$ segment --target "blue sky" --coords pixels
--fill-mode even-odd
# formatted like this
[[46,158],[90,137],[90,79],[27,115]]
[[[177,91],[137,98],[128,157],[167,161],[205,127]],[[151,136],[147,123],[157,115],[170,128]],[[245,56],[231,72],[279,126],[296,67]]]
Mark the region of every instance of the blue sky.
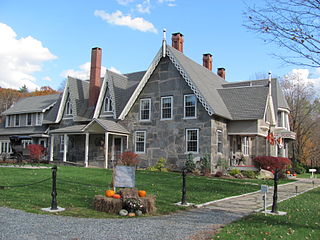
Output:
[[[266,44],[255,34],[243,27],[245,2],[236,0],[200,0],[196,1],[176,0],[103,0],[80,1],[70,0],[41,1],[35,0],[22,1],[12,0],[0,0],[0,86],[17,88],[25,84],[31,89],[41,86],[48,85],[57,90],[67,75],[84,78],[88,75],[91,47],[101,47],[103,51],[102,65],[110,69],[124,73],[138,71],[147,69],[162,42],[162,29],[167,28],[167,41],[171,45],[171,33],[180,32],[184,34],[184,53],[198,63],[202,64],[202,54],[208,52],[213,55],[213,68],[215,72],[217,67],[226,67],[226,77],[227,81],[238,81],[255,79],[271,70],[274,76],[282,76],[293,70],[303,73],[305,78],[319,78],[319,72],[314,69],[306,69],[302,70],[299,66],[287,65],[273,57],[272,53],[285,53],[285,50]],[[247,4],[261,5],[263,1],[246,0]]]

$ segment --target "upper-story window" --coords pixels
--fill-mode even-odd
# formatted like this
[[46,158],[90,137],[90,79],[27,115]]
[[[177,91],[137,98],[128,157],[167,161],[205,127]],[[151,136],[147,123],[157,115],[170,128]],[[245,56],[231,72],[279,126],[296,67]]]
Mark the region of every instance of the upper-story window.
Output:
[[217,130],[217,153],[222,153],[223,151],[223,134],[222,130]]
[[18,115],[14,115],[14,126],[17,126],[15,127],[20,126],[20,115],[16,114]]
[[113,111],[111,98],[110,97],[106,97],[105,99],[104,108],[104,112],[111,112]]
[[31,113],[27,113],[26,116],[26,126],[31,126],[32,124],[32,114]]
[[69,99],[66,104],[66,115],[72,115],[72,105],[70,99]]
[[161,97],[161,119],[172,119],[173,112],[173,97],[171,96],[167,96],[169,97]]
[[184,118],[196,118],[197,107],[196,106],[196,96],[192,94],[193,95],[185,95],[184,98]]
[[140,102],[140,120],[143,121],[149,121],[151,118],[151,99],[141,99]]
[[144,131],[136,131],[135,134],[135,152],[138,153],[145,153],[146,149],[146,132]]
[[36,113],[36,125],[42,125],[43,118],[43,114],[41,113]]
[[6,117],[6,127],[11,127],[11,123],[12,117],[13,116],[9,115],[7,116]]
[[277,115],[278,121],[278,127],[282,127],[289,130],[289,120],[288,113],[284,111],[278,111]]

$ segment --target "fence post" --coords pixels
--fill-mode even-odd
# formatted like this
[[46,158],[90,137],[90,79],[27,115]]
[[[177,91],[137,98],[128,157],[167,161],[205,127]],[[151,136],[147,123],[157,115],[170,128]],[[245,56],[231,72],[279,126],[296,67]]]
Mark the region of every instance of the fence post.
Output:
[[56,184],[57,167],[55,164],[52,168],[52,191],[51,195],[52,197],[51,206],[51,210],[58,210],[57,206],[57,202],[56,195],[57,197]]
[[182,194],[181,205],[187,205],[186,198],[186,172],[187,172],[185,168],[182,171]]

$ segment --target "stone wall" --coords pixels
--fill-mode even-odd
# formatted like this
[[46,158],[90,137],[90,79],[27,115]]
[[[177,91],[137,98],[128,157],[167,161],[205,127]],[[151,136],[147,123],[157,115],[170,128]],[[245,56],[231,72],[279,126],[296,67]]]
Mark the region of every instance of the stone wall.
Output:
[[[212,149],[211,144],[215,132],[211,129],[212,125],[211,118],[198,100],[197,103],[197,119],[184,119],[184,95],[189,94],[193,94],[193,92],[168,58],[161,60],[148,82],[126,117],[121,123],[125,125],[132,134],[129,140],[129,149],[134,152],[134,144],[133,140],[135,131],[146,131],[146,154],[139,154],[141,161],[140,167],[146,167],[154,165],[162,157],[166,158],[169,166],[175,168],[181,168],[187,158],[185,136],[186,129],[192,128],[199,129],[199,153],[194,155],[195,158],[207,154],[211,154]],[[173,120],[161,120],[160,110],[161,112],[161,96],[173,96]],[[151,98],[151,120],[147,122],[143,122],[139,121],[139,109],[140,99]],[[227,136],[225,123],[221,123],[225,133],[225,146],[227,146]],[[220,121],[214,120],[216,125],[220,125]]]

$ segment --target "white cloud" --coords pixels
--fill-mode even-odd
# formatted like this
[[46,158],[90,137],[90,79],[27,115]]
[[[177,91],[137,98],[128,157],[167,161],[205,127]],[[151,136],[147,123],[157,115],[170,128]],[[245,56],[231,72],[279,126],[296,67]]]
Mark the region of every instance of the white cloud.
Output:
[[[69,77],[68,76],[83,80],[88,80],[90,77],[90,72],[91,64],[90,62],[86,62],[78,67],[78,69],[70,69],[63,71],[60,75],[65,78]],[[102,66],[101,69],[101,77],[103,77],[105,76],[106,68],[107,67]],[[111,67],[110,70],[117,73],[120,73],[120,71],[113,67]]]
[[52,81],[51,77],[47,76],[42,78],[44,81],[48,81],[51,82]]
[[136,1],[134,0],[117,0],[118,4],[126,6],[127,5],[130,3]]
[[158,3],[162,3],[160,4],[165,3],[167,4],[167,6],[172,7],[176,6],[175,1],[177,0],[158,0]]
[[150,8],[151,10],[151,5],[150,0],[144,0],[141,4],[137,4],[136,6],[136,10],[141,13],[146,13],[150,14],[151,13]]
[[[291,75],[299,77],[297,78],[293,78],[300,82],[305,83],[309,83],[313,84],[315,88],[320,89],[320,75],[318,78],[314,78],[310,77],[310,73],[309,69],[292,69],[286,76],[286,77],[290,77]],[[318,74],[320,74],[320,69],[317,69]]]
[[121,74],[121,72],[117,69],[115,67],[111,66],[111,67],[107,69],[109,70],[116,73]]
[[109,14],[102,10],[95,10],[94,15],[99,17],[108,23],[113,25],[126,26],[132,29],[144,32],[150,32],[157,33],[157,30],[151,22],[149,22],[143,18],[139,17],[133,18],[130,14],[128,15],[124,15],[121,11],[117,10],[116,12]]
[[42,63],[46,61],[58,58],[50,52],[48,48],[43,47],[42,42],[30,36],[18,39],[17,35],[11,27],[3,23],[0,23],[0,86],[6,88],[15,88],[17,89],[23,85],[26,85],[29,89],[33,90],[39,87],[36,82],[37,79],[31,74],[42,70]]

